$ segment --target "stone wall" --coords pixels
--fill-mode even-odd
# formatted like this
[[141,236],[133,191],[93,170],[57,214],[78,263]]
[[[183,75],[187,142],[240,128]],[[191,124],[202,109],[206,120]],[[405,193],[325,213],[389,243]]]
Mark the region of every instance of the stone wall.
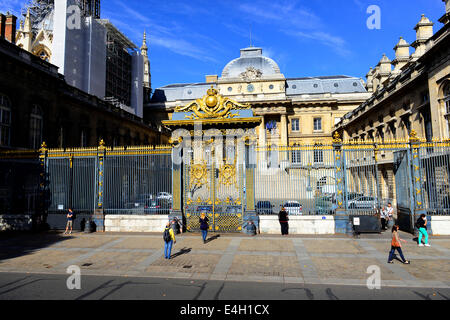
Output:
[[431,219],[431,230],[433,235],[450,235],[450,216],[432,216]]
[[169,221],[169,215],[105,215],[105,232],[163,232],[167,222]]
[[[335,222],[333,216],[289,216],[289,233],[292,234],[316,235],[329,234],[335,234]],[[278,216],[275,215],[271,216],[260,216],[260,234],[281,234],[280,223],[279,225]]]

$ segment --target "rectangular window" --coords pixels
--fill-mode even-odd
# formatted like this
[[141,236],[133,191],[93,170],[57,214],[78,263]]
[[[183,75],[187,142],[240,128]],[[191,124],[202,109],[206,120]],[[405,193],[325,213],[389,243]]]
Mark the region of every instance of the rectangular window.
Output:
[[322,119],[320,118],[314,118],[314,131],[322,131]]
[[292,155],[292,163],[295,164],[301,164],[301,151],[297,149],[300,146],[293,146],[294,150],[293,148],[291,155]]
[[11,118],[11,112],[5,108],[0,108],[0,145],[7,146],[11,145],[10,144],[10,138]]
[[323,163],[323,152],[322,145],[318,144],[316,144],[314,148],[314,163]]
[[300,131],[299,123],[299,119],[292,119],[291,121],[292,127],[292,131]]

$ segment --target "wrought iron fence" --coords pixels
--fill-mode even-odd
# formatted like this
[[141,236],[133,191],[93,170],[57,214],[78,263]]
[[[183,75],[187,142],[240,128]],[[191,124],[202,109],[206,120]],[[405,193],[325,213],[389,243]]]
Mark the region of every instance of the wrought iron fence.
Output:
[[[450,215],[450,141],[424,142],[413,136],[407,141],[351,141],[343,142],[337,137],[330,145],[298,145],[291,147],[247,148],[246,155],[238,158],[245,162],[245,166],[235,184],[235,195],[230,195],[234,200],[238,199],[243,212],[250,210],[247,205],[254,202],[256,212],[261,215],[277,214],[283,205],[291,215],[333,215],[339,210],[351,215],[374,215],[390,202],[399,211],[413,216],[418,212],[434,215]],[[69,207],[77,213],[91,213],[100,208],[107,214],[169,214],[172,210],[173,197],[186,197],[186,182],[177,177],[179,193],[173,195],[171,146],[151,147],[153,146],[109,148],[102,144],[98,148],[72,149],[46,149],[44,145],[40,152],[30,153],[28,157],[16,156],[12,153],[0,153],[0,213],[24,213],[36,211],[38,202],[47,208],[49,213],[65,213]],[[249,159],[256,160],[249,171]],[[213,189],[220,195],[221,189]]]
[[49,199],[48,213],[66,213],[70,207],[75,213],[92,213],[99,208],[108,214],[168,214],[172,208],[172,176],[171,149],[167,146],[155,147],[151,146],[107,148],[102,143],[99,148],[77,149],[58,149],[44,150],[45,154],[48,181]]
[[42,173],[39,158],[39,153],[34,151],[21,151],[17,152],[2,152],[0,155],[0,215],[21,214],[33,214],[40,211],[43,207],[41,189],[40,189]]
[[352,141],[342,142],[338,137],[332,145],[299,145],[288,147],[259,148],[257,152],[257,166],[255,172],[255,195],[256,211],[261,215],[276,214],[283,205],[291,215],[333,215],[338,210],[344,210],[349,215],[376,215],[390,203],[399,211],[404,211],[410,214],[421,212],[433,215],[450,215],[450,141],[423,142],[413,135],[410,140],[382,141]]

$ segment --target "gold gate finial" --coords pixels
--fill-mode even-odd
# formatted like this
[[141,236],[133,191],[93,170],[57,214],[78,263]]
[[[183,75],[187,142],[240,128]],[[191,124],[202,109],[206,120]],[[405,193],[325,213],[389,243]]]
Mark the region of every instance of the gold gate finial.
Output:
[[342,141],[342,140],[339,133],[338,134],[337,130],[333,136],[333,143],[341,143]]
[[48,150],[47,146],[45,141],[44,141],[41,146],[40,151],[42,153],[46,151],[47,150]]
[[410,139],[409,137],[410,142],[418,142],[420,140],[417,136],[417,132],[415,130],[411,130],[410,135]]

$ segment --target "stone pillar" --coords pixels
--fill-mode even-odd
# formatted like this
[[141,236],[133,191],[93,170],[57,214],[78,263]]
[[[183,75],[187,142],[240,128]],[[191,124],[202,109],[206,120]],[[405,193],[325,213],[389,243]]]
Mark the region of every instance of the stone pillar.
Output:
[[[185,218],[183,212],[183,198],[182,191],[183,181],[182,177],[183,167],[183,162],[178,163],[172,160],[172,199],[173,203],[172,205],[172,209],[169,216],[169,220],[176,218],[182,222],[182,229],[179,231],[183,232],[186,231],[184,227],[186,224]],[[183,145],[179,144],[172,148],[172,159],[178,158],[182,160],[181,150]],[[175,158],[174,153],[176,153],[181,156],[176,157]]]
[[104,232],[105,228],[104,223],[105,219],[103,203],[104,199],[104,164],[106,153],[106,148],[104,140],[102,139],[99,144],[98,151],[98,166],[97,179],[98,183],[97,188],[98,192],[97,197],[97,206],[91,220],[95,223],[97,232]]
[[[280,124],[281,122],[280,142],[280,146],[283,147],[288,147],[288,123],[287,114],[282,114]],[[280,153],[280,162],[283,162],[288,160],[288,150],[283,150],[283,148],[281,148]]]
[[338,133],[336,132],[333,139],[334,158],[335,170],[336,198],[336,202],[335,207],[336,207],[335,220],[335,233],[342,234],[351,233],[348,213],[346,209],[347,206],[344,191],[346,190],[345,173],[345,154],[342,150],[342,141]]
[[261,147],[265,147],[266,145],[266,134],[265,125],[266,127],[264,116],[261,116],[262,120],[259,129],[259,146]]
[[[423,191],[422,184],[422,177],[420,169],[420,146],[421,142],[417,137],[417,133],[412,129],[410,136],[410,142],[411,156],[412,168],[411,172],[413,185],[413,201],[412,216],[413,220],[411,225],[415,232],[417,232],[417,228],[415,227],[415,223],[418,219],[421,214],[426,214]],[[431,217],[427,217],[427,219],[430,223],[429,225],[431,226]],[[430,232],[432,232],[431,227]]]
[[[248,164],[244,164],[246,172],[245,175],[245,182],[244,180],[245,186],[245,210],[243,220],[243,225],[242,232],[246,233],[247,229],[246,227],[251,220],[254,224],[258,233],[259,227],[259,217],[255,209],[255,182],[254,184],[256,165],[251,163],[250,163]],[[255,152],[253,147],[249,147],[249,152]]]
[[44,226],[47,221],[48,211],[49,206],[51,201],[50,198],[49,182],[48,161],[48,151],[47,146],[44,141],[41,146],[39,158],[40,162],[40,173],[39,186],[40,198],[38,209],[39,210],[36,215],[33,219],[34,223],[33,226],[38,229]]
[[287,116],[286,114],[282,114],[281,117],[281,130],[280,134],[281,142],[281,146],[288,146],[288,130],[287,125],[288,121]]

